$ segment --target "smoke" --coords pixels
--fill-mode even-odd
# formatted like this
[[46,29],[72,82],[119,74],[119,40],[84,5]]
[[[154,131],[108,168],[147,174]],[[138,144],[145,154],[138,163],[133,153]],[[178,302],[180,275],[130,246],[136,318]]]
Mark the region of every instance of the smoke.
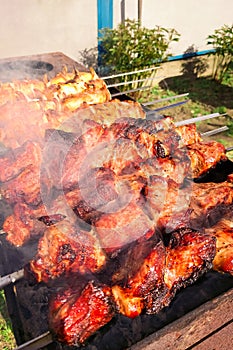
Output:
[[54,67],[51,63],[43,61],[36,60],[32,60],[16,59],[18,60],[11,59],[11,60],[0,63],[0,81],[2,82],[6,82],[18,80],[31,79],[42,79],[45,74],[47,74],[52,71]]
[[[52,132],[43,149],[43,159],[41,169],[41,180],[51,184],[48,188],[41,184],[41,195],[49,215],[54,214],[54,199],[50,191],[53,186],[60,192],[59,202],[63,204],[59,206],[60,213],[64,214],[68,220],[73,222],[75,217],[82,221],[85,227],[90,226],[90,231],[93,227],[100,237],[102,248],[110,250],[125,246],[134,241],[146,236],[150,236],[159,226],[163,225],[167,227],[167,232],[171,232],[177,228],[182,220],[187,220],[191,193],[191,183],[184,183],[185,177],[190,170],[189,158],[185,149],[179,150],[174,150],[172,157],[161,161],[170,163],[170,169],[165,169],[164,165],[154,157],[154,164],[150,163],[149,158],[153,156],[147,144],[139,144],[123,135],[113,136],[110,129],[94,122],[89,124],[82,120],[84,115],[94,116],[92,108],[88,108],[80,111],[59,126],[59,130]],[[67,193],[73,193],[77,201],[71,205]]]

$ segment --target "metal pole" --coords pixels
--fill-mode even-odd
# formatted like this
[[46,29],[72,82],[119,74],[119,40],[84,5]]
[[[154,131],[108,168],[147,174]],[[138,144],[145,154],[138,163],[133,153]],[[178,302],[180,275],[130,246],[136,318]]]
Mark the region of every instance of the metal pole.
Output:
[[142,0],[138,0],[138,22],[140,22],[141,24],[142,18]]
[[125,21],[125,0],[121,0],[121,23],[124,23]]

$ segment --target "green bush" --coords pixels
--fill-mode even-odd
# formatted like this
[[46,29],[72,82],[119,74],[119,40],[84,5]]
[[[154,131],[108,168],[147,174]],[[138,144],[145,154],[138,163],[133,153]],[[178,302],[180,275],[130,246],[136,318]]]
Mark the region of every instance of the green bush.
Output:
[[[139,21],[131,20],[127,19],[124,23],[119,24],[116,29],[112,29],[106,28],[100,31],[100,40],[102,52],[101,57],[101,64],[99,68],[99,71],[105,74],[113,74],[134,71],[157,66],[169,56],[168,51],[169,45],[174,41],[178,41],[180,36],[175,29],[167,29],[158,26],[152,29],[144,28]],[[151,70],[146,72],[122,77],[117,79],[117,82],[146,79],[152,75]],[[137,88],[142,86],[144,82],[140,82],[128,85],[127,88]]]
[[214,34],[207,36],[207,44],[212,46],[214,50],[213,55],[215,56],[215,60],[213,70],[213,78],[221,83],[223,80],[225,75],[229,69],[232,64],[233,60],[233,25],[229,26],[224,24],[220,29],[215,29]]

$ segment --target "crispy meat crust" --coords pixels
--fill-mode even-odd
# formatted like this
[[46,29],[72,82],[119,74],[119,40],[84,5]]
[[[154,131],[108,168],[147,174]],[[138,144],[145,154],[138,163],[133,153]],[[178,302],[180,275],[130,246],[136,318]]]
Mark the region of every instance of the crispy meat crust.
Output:
[[216,239],[216,254],[213,261],[213,269],[220,272],[229,273],[233,275],[233,232],[232,213],[223,218],[212,227],[206,230],[208,233],[214,235]]
[[84,231],[77,225],[72,225],[68,220],[64,220],[54,225],[48,227],[45,232],[39,243],[38,253],[34,260],[31,261],[27,269],[27,273],[32,273],[38,282],[42,281],[46,282],[50,279],[54,279],[62,275],[68,274],[72,272],[78,272],[82,274],[93,272],[94,273],[101,269],[105,265],[106,259],[104,251],[100,247],[98,240],[93,232]]
[[50,328],[55,332],[56,336],[61,342],[65,342],[70,345],[77,345],[82,344],[92,335],[111,320],[115,313],[114,308],[114,304],[112,298],[111,288],[105,285],[102,285],[94,281],[90,281],[82,288],[76,286],[75,288],[70,287],[56,295],[50,303],[50,309],[49,318]]

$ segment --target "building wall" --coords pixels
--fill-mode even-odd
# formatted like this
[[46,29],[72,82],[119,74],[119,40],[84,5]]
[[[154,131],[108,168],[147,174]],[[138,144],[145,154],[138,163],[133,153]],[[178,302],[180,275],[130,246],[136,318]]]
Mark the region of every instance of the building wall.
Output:
[[[74,59],[78,59],[82,50],[93,47],[97,45],[97,31],[98,25],[97,0],[0,0],[1,19],[0,24],[0,58],[20,56],[56,51],[60,51]],[[160,25],[169,28],[175,28],[181,35],[180,41],[172,46],[170,51],[174,55],[180,55],[193,44],[200,51],[207,49],[206,42],[206,37],[223,24],[232,24],[233,0],[142,0],[142,25],[149,27]],[[113,23],[114,27],[124,18],[138,19],[138,0],[113,0]]]
[[[209,45],[206,45],[206,39],[208,35],[213,33],[214,30],[225,24],[232,25],[233,23],[233,0],[147,0],[142,0],[142,25],[152,28],[158,25],[163,27],[176,29],[181,35],[179,42],[175,43],[171,46],[171,53],[174,55],[182,55],[192,44],[199,51],[210,49]],[[116,26],[120,21],[122,17],[122,12],[121,8],[124,7],[125,11],[124,18],[138,19],[138,0],[114,0],[114,25]]]
[[59,51],[75,59],[79,56],[79,51],[96,45],[97,31],[97,7],[96,0],[0,0],[1,21],[0,22],[0,58],[20,56]]

